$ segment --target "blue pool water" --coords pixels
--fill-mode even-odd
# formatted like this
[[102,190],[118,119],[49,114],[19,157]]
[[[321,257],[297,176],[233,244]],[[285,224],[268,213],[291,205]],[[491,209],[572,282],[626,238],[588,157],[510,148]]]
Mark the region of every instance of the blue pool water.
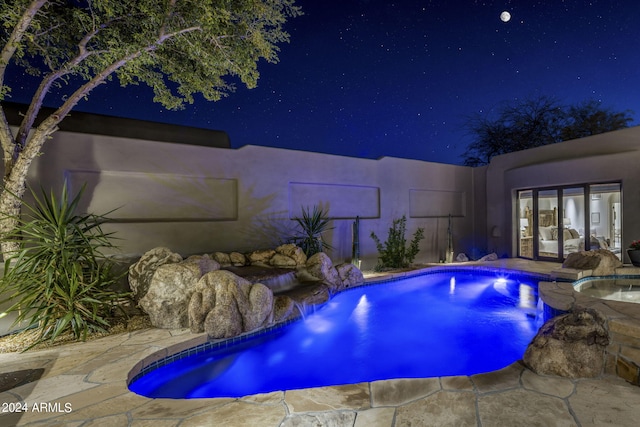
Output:
[[301,320],[224,349],[212,350],[172,362],[148,373],[130,384],[130,389],[138,394],[155,398],[237,397],[274,391],[363,382],[385,379],[469,375],[500,369],[520,359],[540,325],[537,307],[537,279],[525,276],[499,277],[494,273],[462,272],[436,273],[349,290],[339,294]]

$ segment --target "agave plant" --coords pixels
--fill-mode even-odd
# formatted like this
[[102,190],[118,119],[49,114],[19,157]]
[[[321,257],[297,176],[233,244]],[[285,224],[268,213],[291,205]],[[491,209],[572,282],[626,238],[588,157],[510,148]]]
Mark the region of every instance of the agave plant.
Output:
[[18,227],[11,233],[2,237],[4,241],[17,242],[20,248],[16,253],[5,254],[4,275],[0,281],[0,293],[9,296],[0,303],[13,302],[6,312],[18,312],[15,324],[26,322],[29,327],[38,327],[41,334],[31,347],[48,339],[52,341],[64,333],[71,332],[75,338],[85,340],[89,331],[104,331],[109,325],[108,319],[118,300],[127,295],[111,289],[120,277],[112,272],[113,264],[100,252],[105,248],[113,248],[111,233],[102,232],[101,226],[106,220],[106,216],[89,214],[77,215],[75,212],[85,186],[70,200],[65,184],[58,200],[52,192],[48,195],[43,189],[40,197],[30,189],[34,199],[33,204],[25,203],[25,216],[18,219]]
[[308,257],[320,252],[333,249],[329,244],[324,241],[322,234],[334,227],[329,227],[328,209],[327,211],[314,205],[312,214],[308,208],[302,207],[302,218],[298,217],[294,218],[302,230],[301,234],[292,238],[295,243],[300,246]]

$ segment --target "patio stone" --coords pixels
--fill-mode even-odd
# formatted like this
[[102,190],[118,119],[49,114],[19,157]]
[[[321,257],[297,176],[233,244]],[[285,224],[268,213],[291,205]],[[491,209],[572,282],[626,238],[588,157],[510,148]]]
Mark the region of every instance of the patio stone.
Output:
[[222,426],[228,427],[265,426],[279,426],[287,414],[284,405],[275,406],[261,405],[254,405],[249,403],[237,402],[233,402],[205,413],[185,418],[180,427]]
[[235,401],[232,399],[147,399],[147,402],[130,411],[133,418],[140,419],[184,418],[190,416],[195,415],[206,410],[227,405]]
[[574,392],[575,386],[571,380],[566,378],[551,376],[544,376],[538,375],[529,370],[524,370],[522,377],[522,384],[525,389],[562,398],[566,398]]
[[621,379],[613,377],[609,377],[598,381],[582,381],[577,384],[575,393],[568,399],[573,411],[581,422],[582,427],[598,427],[607,425],[612,426],[637,426],[640,419],[640,387],[631,387]]
[[314,412],[334,410],[358,410],[365,409],[370,407],[370,402],[369,387],[367,383],[354,384],[299,390],[285,391],[285,402],[291,413],[302,412]]
[[135,420],[128,424],[129,427],[176,427],[180,424],[181,420],[159,420]]
[[373,407],[388,406],[398,406],[427,396],[441,389],[438,378],[428,378],[426,379],[404,379],[377,381],[371,383],[371,399]]
[[306,427],[310,426],[335,427],[342,427],[353,426],[356,418],[356,412],[322,412],[324,413],[310,414],[293,414],[286,417],[280,427]]
[[524,369],[524,366],[518,362],[517,362],[500,370],[492,372],[474,375],[471,376],[471,380],[474,384],[479,392],[482,393],[507,389],[516,388],[520,386],[519,380],[521,374]]
[[117,427],[121,426],[128,425],[128,418],[126,414],[119,414],[117,415],[108,416],[97,419],[92,420],[87,423],[82,427]]
[[85,382],[85,377],[82,375],[60,375],[41,379],[36,382],[23,385],[12,389],[11,392],[20,396],[24,401],[31,402],[49,402],[61,399],[72,393],[85,390],[99,386],[98,385]]
[[397,408],[395,426],[400,427],[423,426],[442,426],[446,425],[457,426],[477,426],[478,424],[475,405],[476,397],[474,393],[468,392],[449,392],[441,391],[432,395]]
[[396,409],[392,407],[388,407],[386,408],[374,408],[357,412],[354,427],[392,427]]
[[577,426],[576,420],[571,415],[568,408],[562,399],[523,390],[512,390],[503,392],[484,395],[478,398],[478,409],[482,425],[491,426],[512,426],[521,425],[547,427],[552,426],[560,427],[565,426]]
[[469,377],[465,376],[453,376],[451,377],[443,377],[440,379],[443,390],[464,390],[473,391],[475,387]]

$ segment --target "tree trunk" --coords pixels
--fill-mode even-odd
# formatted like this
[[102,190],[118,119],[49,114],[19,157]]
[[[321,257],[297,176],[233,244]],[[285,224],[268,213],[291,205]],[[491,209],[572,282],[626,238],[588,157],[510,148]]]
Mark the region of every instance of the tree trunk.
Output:
[[25,146],[23,151],[19,153],[10,171],[5,171],[4,185],[0,197],[0,249],[4,260],[19,250],[19,244],[16,242],[6,242],[3,237],[8,233],[12,232],[17,227],[22,205],[22,198],[26,189],[26,181],[30,165],[34,159],[38,156],[45,141],[58,128],[54,127],[41,126],[35,130]]

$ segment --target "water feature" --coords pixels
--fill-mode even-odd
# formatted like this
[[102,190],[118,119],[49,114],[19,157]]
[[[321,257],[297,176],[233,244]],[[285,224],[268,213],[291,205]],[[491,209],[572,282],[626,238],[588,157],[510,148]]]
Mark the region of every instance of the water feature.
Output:
[[242,267],[225,267],[223,268],[253,283],[261,283],[271,289],[274,294],[282,293],[293,289],[297,287],[301,284],[296,275],[296,271],[291,269],[267,267],[255,266],[246,266]]
[[467,375],[500,369],[521,358],[528,344],[541,325],[537,312],[537,280],[527,276],[505,277],[461,271],[454,273],[438,273],[352,289],[339,294],[300,321],[255,336],[174,361],[145,374],[131,383],[131,391],[150,397],[192,398],[209,397],[235,397],[273,391],[353,383],[395,378]]

